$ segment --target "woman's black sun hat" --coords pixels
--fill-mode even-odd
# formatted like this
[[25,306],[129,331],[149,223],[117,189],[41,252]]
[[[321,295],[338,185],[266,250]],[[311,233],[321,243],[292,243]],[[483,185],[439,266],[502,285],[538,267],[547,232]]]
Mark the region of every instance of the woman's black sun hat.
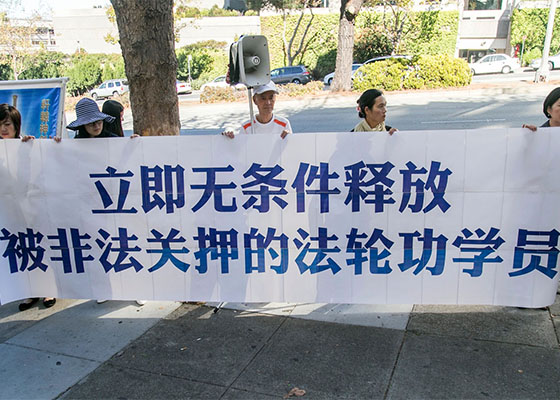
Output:
[[76,105],[76,120],[67,125],[67,128],[73,130],[78,130],[80,126],[95,122],[101,120],[111,123],[115,118],[100,111],[95,101],[89,98],[82,98]]

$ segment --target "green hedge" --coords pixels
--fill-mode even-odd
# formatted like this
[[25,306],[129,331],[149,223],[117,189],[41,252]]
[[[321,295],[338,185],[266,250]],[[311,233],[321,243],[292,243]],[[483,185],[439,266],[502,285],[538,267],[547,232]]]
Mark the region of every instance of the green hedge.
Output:
[[[425,54],[432,55],[441,54],[454,55],[458,25],[458,11],[428,11],[426,12],[410,12],[409,21],[405,29],[411,31],[401,42],[401,53],[415,55]],[[315,37],[307,45],[307,49],[304,55],[296,58],[293,65],[304,64],[317,79],[335,70],[339,17],[338,13],[315,15],[308,37]],[[357,16],[355,25],[354,62],[363,62],[375,56],[391,54],[393,50],[381,23],[381,13],[375,12],[369,9],[365,9]],[[261,32],[268,38],[271,61],[271,69],[287,65],[283,49],[283,21],[282,16],[261,17]],[[295,14],[288,17],[289,34],[291,33],[299,15]],[[303,23],[309,20],[311,16],[305,15]]]
[[[511,44],[514,48],[517,44],[521,50],[524,41],[524,53],[523,60],[525,64],[529,63],[535,58],[540,58],[542,54],[548,18],[549,8],[542,8],[540,9],[515,9],[511,18]],[[560,50],[560,12],[556,11],[555,16],[553,32],[550,50],[550,54],[557,54]]]
[[354,90],[361,91],[374,88],[390,91],[414,89],[456,87],[470,85],[471,75],[469,67],[465,60],[457,59],[447,55],[437,55],[435,56],[419,56],[410,61],[403,59],[392,59],[368,64],[361,67],[358,74],[354,80]]
[[73,65],[65,72],[69,79],[67,86],[67,90],[74,96],[83,94],[100,82],[101,82],[102,72],[101,66],[98,60],[93,56],[85,56],[77,59]]
[[458,21],[459,15],[458,11],[428,11],[424,12],[417,12],[411,13],[410,24],[415,28],[410,35],[406,37],[403,44],[405,53],[412,55],[454,55],[456,44],[458,29]]
[[[420,12],[409,12],[407,21],[402,30],[408,33],[402,36],[399,53],[403,54],[418,55],[424,54],[431,55],[444,54],[453,55],[455,48],[458,29],[458,21],[459,13],[455,11],[424,11]],[[356,37],[354,49],[355,55],[355,61],[363,62],[370,58],[381,55],[391,54],[394,50],[388,39],[382,23],[382,13],[366,9],[360,12],[356,20]],[[361,37],[369,31],[373,32],[369,42],[362,43]],[[362,56],[363,46],[369,46],[371,53]],[[377,43],[377,47],[372,46],[372,40]],[[392,16],[388,15],[389,22]]]
[[372,88],[387,90],[398,90],[403,89],[403,82],[409,70],[409,64],[406,60],[400,59],[391,59],[367,64],[361,67],[358,71],[354,79],[353,84],[355,90],[362,91]]
[[470,84],[472,77],[470,69],[465,59],[458,59],[448,55],[437,55],[435,56],[420,56],[415,64],[415,72],[414,76],[418,79],[423,82],[423,87],[428,88],[438,88],[466,86]]
[[[306,65],[316,79],[334,70],[330,62],[325,63],[321,58],[333,50],[336,58],[337,39],[338,31],[338,14],[319,14],[314,16],[310,29],[306,37],[313,39],[307,44],[307,49],[303,55],[301,55],[294,60],[293,65]],[[283,21],[282,16],[267,16],[260,18],[261,22],[261,33],[267,37],[271,62],[271,69],[288,65],[284,54],[283,33]],[[288,15],[287,23],[288,29],[288,39],[292,33],[300,14]],[[305,15],[295,40],[296,45],[302,35],[307,22],[312,17],[309,15]]]

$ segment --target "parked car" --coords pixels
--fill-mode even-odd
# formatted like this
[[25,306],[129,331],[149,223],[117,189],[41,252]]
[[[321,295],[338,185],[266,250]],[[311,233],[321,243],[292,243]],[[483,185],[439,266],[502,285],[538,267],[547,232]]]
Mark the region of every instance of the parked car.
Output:
[[293,83],[298,84],[305,84],[311,81],[311,76],[304,65],[300,65],[298,66],[292,66],[284,67],[273,69],[270,73],[270,77],[273,82],[279,84]]
[[[557,53],[559,54],[549,56],[548,59],[548,64],[549,70],[552,70],[556,68],[560,68],[560,53]],[[542,59],[538,58],[531,61],[530,66],[532,68],[535,70],[539,69],[541,65]]]
[[469,63],[469,66],[473,75],[479,74],[492,73],[501,73],[506,74],[520,68],[520,64],[518,60],[509,56],[505,54],[490,54],[483,57],[477,61],[473,63]]
[[192,93],[192,89],[190,84],[185,82],[182,82],[178,80],[176,82],[176,86],[177,94],[188,94]]
[[407,55],[388,55],[384,56],[381,56],[372,58],[364,62],[364,65],[367,64],[375,62],[382,61],[390,59],[402,59],[411,60],[412,58],[411,56]]
[[99,98],[107,98],[113,96],[121,95],[129,91],[128,82],[122,79],[112,79],[104,82],[98,87],[91,90],[90,93],[91,97],[95,100]]
[[[212,81],[204,84],[201,87],[201,91],[203,91],[208,87],[225,87],[223,88],[230,86],[226,81],[226,77],[227,76],[223,75],[219,76]],[[235,85],[232,86],[237,90],[241,90],[246,88],[245,84],[239,83]]]
[[[324,78],[324,84],[328,85],[330,86],[334,78],[334,72],[327,74]],[[355,63],[353,64],[352,65],[352,75],[351,77],[353,81],[356,72],[358,68],[362,66],[364,64],[359,63]]]

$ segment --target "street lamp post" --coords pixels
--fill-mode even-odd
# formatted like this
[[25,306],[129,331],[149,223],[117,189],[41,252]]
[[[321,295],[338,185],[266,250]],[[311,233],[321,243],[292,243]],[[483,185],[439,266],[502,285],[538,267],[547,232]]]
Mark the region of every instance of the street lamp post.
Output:
[[525,41],[527,37],[525,34],[522,39],[522,46],[521,50],[520,61],[521,67],[523,67],[523,59],[524,49]]

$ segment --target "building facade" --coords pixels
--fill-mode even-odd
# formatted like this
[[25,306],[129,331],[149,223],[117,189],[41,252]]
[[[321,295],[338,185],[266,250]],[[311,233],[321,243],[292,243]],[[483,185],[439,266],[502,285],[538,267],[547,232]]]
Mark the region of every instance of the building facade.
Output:
[[460,2],[458,35],[456,49],[456,56],[465,59],[469,62],[474,62],[489,53],[505,53],[509,55],[513,55],[509,39],[511,17],[514,7],[514,0],[465,0]]
[[[420,0],[416,0],[415,9],[459,10],[459,22],[455,56],[473,62],[489,53],[505,53],[514,56],[509,39],[511,16],[515,8],[536,7],[547,7],[546,1],[519,2],[519,0],[458,0],[458,3],[446,0],[436,3],[420,4]],[[107,35],[118,37],[117,27],[108,20],[105,8],[54,10],[49,43],[56,43],[53,49],[70,54],[82,49],[90,53],[120,53],[120,46],[106,41]],[[184,19],[177,22],[179,29],[177,47],[207,40],[213,40],[231,43],[243,34],[261,34],[260,17],[243,17],[218,17],[195,19]],[[324,1],[327,7],[316,9],[316,13],[339,13],[340,0]],[[217,0],[198,0],[200,8],[208,8],[214,5],[218,5]],[[228,7],[228,0],[219,6]],[[54,39],[51,38],[54,29]]]
[[[118,38],[118,28],[108,20],[105,8],[92,8],[90,9],[76,9],[56,10],[53,15],[53,24],[56,42],[56,50],[68,54],[83,50],[89,53],[121,53],[120,44],[106,41],[108,35],[114,38]],[[176,47],[180,47],[202,41],[213,40],[231,43],[243,34],[260,34],[260,17],[253,16],[251,17],[216,17],[199,19],[187,18],[177,21],[176,25],[179,29]]]

